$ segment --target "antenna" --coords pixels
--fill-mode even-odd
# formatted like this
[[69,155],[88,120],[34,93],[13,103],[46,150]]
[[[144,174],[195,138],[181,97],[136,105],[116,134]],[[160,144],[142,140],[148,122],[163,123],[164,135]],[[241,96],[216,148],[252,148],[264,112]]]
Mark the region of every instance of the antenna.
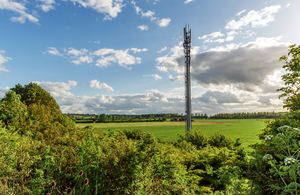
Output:
[[190,30],[188,25],[188,30],[185,24],[184,33],[184,42],[183,44],[185,56],[185,90],[186,106],[185,110],[186,114],[186,129],[191,135],[191,130],[192,126],[191,121],[191,90],[190,71],[190,61],[191,55],[190,57],[191,38],[191,28]]

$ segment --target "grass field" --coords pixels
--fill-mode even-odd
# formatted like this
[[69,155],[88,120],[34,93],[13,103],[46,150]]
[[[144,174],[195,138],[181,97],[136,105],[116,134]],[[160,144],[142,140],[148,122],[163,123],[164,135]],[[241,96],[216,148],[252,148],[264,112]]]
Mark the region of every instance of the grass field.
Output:
[[[243,143],[243,146],[246,147],[250,144],[254,143],[259,142],[257,135],[265,126],[264,120],[260,119],[200,119],[195,121],[192,125],[192,130],[198,129],[202,131],[207,135],[212,135],[216,132],[220,132],[227,136],[231,136],[234,140],[239,137]],[[117,129],[121,130],[125,129],[129,130],[134,129],[141,129],[147,132],[152,133],[155,137],[160,138],[167,141],[176,140],[178,134],[183,135],[185,131],[185,122],[137,122],[135,123],[94,123],[86,124],[88,123],[77,124],[77,126],[83,127],[89,125],[100,128],[105,132],[109,130]]]

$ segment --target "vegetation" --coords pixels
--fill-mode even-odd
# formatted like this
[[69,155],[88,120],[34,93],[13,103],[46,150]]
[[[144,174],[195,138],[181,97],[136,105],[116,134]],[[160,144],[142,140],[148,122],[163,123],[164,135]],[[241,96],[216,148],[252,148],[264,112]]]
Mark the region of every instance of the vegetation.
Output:
[[[107,133],[97,131],[92,127],[76,128],[74,122],[60,112],[59,107],[51,96],[44,90],[36,84],[31,83],[24,86],[18,85],[10,90],[0,102],[1,115],[0,144],[0,175],[1,179],[0,192],[2,194],[95,194],[194,194],[208,193],[219,190],[225,190],[230,183],[228,179],[232,173],[232,166],[244,161],[245,155],[243,148],[238,144],[234,143],[220,133],[208,138],[197,131],[188,138],[182,137],[172,143],[161,143],[151,134],[138,130],[111,131]],[[208,143],[198,148],[197,143],[201,139]]]
[[251,112],[243,113],[219,113],[212,116],[209,118],[218,119],[271,119],[283,117],[287,114],[285,113],[275,113],[274,111],[272,112],[255,112],[249,113]]
[[[264,120],[260,119],[196,119],[192,124],[192,131],[200,130],[208,136],[214,135],[215,132],[219,132],[234,139],[240,138],[243,147],[247,150],[251,150],[247,145],[256,143],[260,141],[257,135],[265,126]],[[134,122],[130,123],[77,123],[76,126],[84,128],[87,125],[92,125],[95,129],[99,129],[106,133],[113,130],[125,130],[141,129],[148,133],[152,133],[156,138],[160,140],[169,142],[174,141],[178,139],[178,135],[184,135],[185,123],[183,122],[153,122],[149,123],[139,122]]]
[[[167,114],[154,114],[132,115],[118,115],[112,114],[108,115],[104,114],[99,115],[91,114],[66,114],[68,117],[77,123],[116,123],[149,122],[154,122],[175,121],[184,121],[186,117],[182,114],[175,113]],[[206,114],[201,113],[195,113],[191,115],[193,120],[203,119],[201,120],[208,119],[271,119],[283,117],[288,113],[277,113],[273,112],[255,112],[249,113],[251,112],[235,113],[220,113],[210,116]]]
[[[284,106],[290,110],[286,116],[278,119],[266,121],[266,126],[259,135],[261,142],[252,145],[253,151],[248,154],[244,149],[239,138],[233,139],[215,131],[207,137],[202,131],[193,129],[193,134],[179,135],[177,139],[167,142],[159,140],[151,134],[138,129],[126,130],[112,130],[104,132],[92,126],[87,126],[83,128],[76,127],[74,121],[62,113],[52,96],[39,86],[33,83],[23,86],[18,84],[0,100],[0,194],[45,194],[49,195],[60,194],[216,194],[300,194],[300,171],[299,167],[300,153],[300,107],[298,90],[300,89],[298,76],[300,69],[300,46],[292,45],[289,52],[290,58],[284,56],[280,58],[286,61],[284,68],[290,72],[282,76],[286,86],[280,89],[284,93],[279,97],[285,97]],[[98,119],[104,122],[108,119],[103,115]]]
[[282,56],[279,60],[283,60],[287,63],[282,67],[289,72],[282,76],[282,80],[285,82],[285,86],[277,91],[284,91],[279,97],[287,97],[284,101],[284,107],[288,108],[289,112],[287,116],[283,118],[268,122],[266,127],[258,137],[263,141],[258,144],[254,144],[253,147],[256,150],[250,155],[253,157],[245,171],[245,175],[254,182],[257,191],[259,191],[264,194],[299,194],[300,184],[300,177],[299,163],[300,157],[299,148],[300,138],[299,131],[300,123],[299,110],[300,106],[299,99],[299,93],[300,53],[300,46],[292,45],[291,44],[288,56]]

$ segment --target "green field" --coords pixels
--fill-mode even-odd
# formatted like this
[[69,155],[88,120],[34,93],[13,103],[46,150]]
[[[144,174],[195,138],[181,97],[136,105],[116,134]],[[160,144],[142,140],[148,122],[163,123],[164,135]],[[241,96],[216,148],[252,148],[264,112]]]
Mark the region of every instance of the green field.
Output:
[[[239,137],[243,143],[244,148],[248,146],[248,144],[254,143],[259,141],[257,134],[261,132],[261,129],[265,127],[264,120],[260,119],[199,119],[194,122],[225,122],[222,124],[210,124],[192,123],[192,130],[198,129],[203,131],[207,135],[212,135],[216,132],[220,132],[235,139]],[[185,122],[138,122],[134,123],[80,123],[76,126],[83,127],[89,125],[102,129],[105,133],[110,129],[117,129],[121,130],[125,129],[129,130],[134,129],[141,129],[145,131],[153,134],[154,136],[163,140],[170,141],[175,140],[178,136],[176,135],[180,134],[183,135],[185,131]]]

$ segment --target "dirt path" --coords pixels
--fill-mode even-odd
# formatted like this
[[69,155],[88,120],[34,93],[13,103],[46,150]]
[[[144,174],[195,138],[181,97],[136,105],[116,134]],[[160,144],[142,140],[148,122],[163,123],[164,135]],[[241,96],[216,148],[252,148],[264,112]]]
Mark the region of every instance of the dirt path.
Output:
[[[202,124],[224,124],[237,123],[235,122],[210,122],[202,121],[204,122],[200,121],[195,121],[191,123]],[[179,122],[175,122],[178,123],[185,123],[185,121],[177,121]],[[174,122],[176,121],[171,121]]]

